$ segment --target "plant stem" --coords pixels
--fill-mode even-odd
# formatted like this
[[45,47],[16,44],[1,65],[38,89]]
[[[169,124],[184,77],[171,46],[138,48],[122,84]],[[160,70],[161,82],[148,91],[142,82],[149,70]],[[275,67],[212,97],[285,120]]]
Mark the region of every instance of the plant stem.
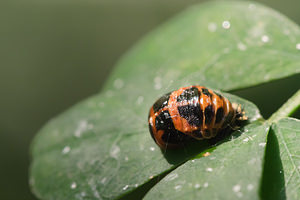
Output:
[[283,104],[268,120],[270,122],[276,122],[280,120],[282,118],[290,116],[300,108],[300,90],[298,90],[292,97],[288,99],[288,101]]

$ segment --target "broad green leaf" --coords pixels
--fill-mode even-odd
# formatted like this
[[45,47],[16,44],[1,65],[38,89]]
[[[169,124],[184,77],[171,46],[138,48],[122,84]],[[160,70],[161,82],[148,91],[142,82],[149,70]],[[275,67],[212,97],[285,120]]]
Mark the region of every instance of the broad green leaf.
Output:
[[[96,96],[91,98],[53,120],[45,126],[34,142],[33,155],[34,159],[31,168],[31,180],[32,186],[36,194],[43,199],[59,199],[90,198],[113,199],[126,193],[131,191],[154,178],[161,175],[166,171],[171,170],[179,164],[208,147],[208,144],[202,142],[196,143],[196,148],[192,149],[187,148],[170,154],[164,154],[156,145],[150,136],[148,129],[147,118],[147,110],[139,113],[131,107],[126,107],[122,104],[118,104],[114,102],[113,98],[107,99]],[[258,109],[251,103],[231,95],[223,94],[233,102],[241,103],[246,111],[251,121],[260,118]],[[137,107],[145,107],[143,105],[137,105]],[[109,116],[104,114],[109,112]],[[107,120],[103,122],[103,117]],[[113,106],[114,110],[110,110]],[[103,99],[105,99],[105,105]]]
[[137,99],[137,94],[144,95],[145,91],[157,90],[151,94],[158,95],[183,86],[198,84],[223,90],[231,90],[255,85],[291,75],[300,72],[300,50],[296,48],[300,40],[300,30],[298,26],[280,14],[270,9],[255,3],[234,1],[219,2],[219,1],[195,6],[178,15],[152,32],[140,42],[120,60],[106,84],[104,91],[110,91],[121,82],[125,87],[119,92],[128,100],[133,101]]
[[[272,125],[273,134],[274,140],[279,148],[278,152],[281,159],[277,166],[273,163],[272,167],[273,169],[269,168],[270,175],[266,189],[270,193],[266,193],[270,198],[272,193],[277,195],[269,199],[275,199],[279,197],[290,199],[300,199],[300,150],[299,146],[300,140],[300,121],[296,119],[290,118],[284,118],[277,123]],[[277,175],[281,179],[274,179]],[[273,177],[273,179],[270,178]]]
[[[35,194],[42,199],[115,199],[123,196],[133,191],[157,177],[161,177],[196,154],[209,148],[209,144],[203,141],[172,154],[161,152],[152,140],[148,131],[147,118],[149,108],[157,97],[176,88],[193,84],[203,85],[223,90],[228,90],[246,87],[288,76],[299,71],[300,57],[296,45],[300,40],[300,32],[298,26],[274,11],[260,5],[247,2],[215,2],[192,7],[159,28],[144,39],[123,57],[109,79],[102,93],[80,103],[51,121],[38,133],[32,145],[32,156],[30,184]],[[251,121],[261,118],[258,109],[251,103],[233,96],[224,94],[232,101],[241,103],[245,109]],[[215,151],[225,145],[229,146],[247,135],[243,132],[241,137],[217,146]],[[257,156],[261,159],[262,153],[258,152]],[[247,130],[252,131],[252,124]],[[234,151],[236,146],[230,146]]]
[[149,192],[144,199],[231,199],[259,199],[258,194],[262,170],[262,166],[264,155],[264,147],[266,143],[266,138],[269,128],[267,125],[256,124],[252,124],[245,127],[243,133],[240,137],[234,138],[227,142],[217,147],[209,156],[189,161],[169,174],[153,188]]

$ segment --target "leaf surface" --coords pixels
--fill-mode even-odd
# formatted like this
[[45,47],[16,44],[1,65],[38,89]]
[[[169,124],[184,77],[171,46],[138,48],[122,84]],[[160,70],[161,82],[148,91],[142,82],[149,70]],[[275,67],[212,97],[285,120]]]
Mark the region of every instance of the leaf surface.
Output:
[[[300,40],[300,32],[298,26],[273,10],[260,5],[247,2],[214,2],[193,7],[180,14],[148,35],[123,57],[117,65],[101,94],[92,97],[76,105],[51,121],[41,129],[32,144],[32,157],[30,182],[33,191],[40,199],[116,199],[134,191],[152,180],[156,180],[197,154],[211,147],[205,140],[196,145],[169,155],[159,150],[151,138],[148,130],[147,117],[149,108],[158,97],[177,88],[193,84],[202,85],[221,90],[231,90],[255,85],[291,75],[299,72],[300,57],[296,45]],[[245,109],[251,121],[255,121],[261,117],[256,106],[247,101],[224,93],[233,102],[241,103]],[[245,139],[246,133],[234,140],[217,146],[216,151],[220,148],[235,149],[235,142]],[[263,154],[259,150],[256,157],[261,158]],[[266,136],[262,134],[258,138]]]
[[[180,164],[210,146],[203,141],[195,144],[195,148],[191,149],[187,148],[166,154],[158,148],[152,139],[148,130],[147,117],[146,111],[139,113],[132,108],[124,107],[120,105],[114,108],[119,112],[110,112],[112,105],[119,105],[112,101],[108,101],[110,104],[103,106],[103,98],[96,96],[78,105],[51,122],[40,131],[44,134],[37,136],[34,145],[33,153],[34,161],[31,167],[32,183],[36,194],[45,199],[60,199],[64,197],[69,199],[83,197],[109,199],[114,199],[131,191],[154,178],[157,178]],[[251,103],[231,95],[223,94],[233,102],[241,103],[247,111],[247,114],[252,121],[256,120],[260,117],[258,109]],[[101,123],[103,118],[106,119],[105,123]],[[108,116],[102,113],[110,113]]]
[[228,91],[251,86],[292,75],[300,72],[300,50],[296,48],[300,40],[300,31],[299,26],[275,11],[259,4],[248,2],[232,1],[212,2],[191,7],[167,22],[152,32],[136,45],[121,59],[107,82],[104,91],[114,90],[120,79],[126,88],[119,91],[130,100],[136,100],[136,95],[129,96],[127,92],[143,94],[154,90],[153,94],[158,95],[183,86],[197,84]]
[[[283,118],[277,124],[273,124],[272,128],[278,140],[282,165],[282,170],[276,171],[274,172],[273,177],[277,174],[281,175],[282,174],[284,178],[283,184],[277,183],[277,186],[280,185],[283,187],[279,188],[275,186],[273,189],[280,191],[280,196],[286,196],[287,199],[300,199],[300,150],[299,146],[300,142],[300,121],[296,119],[292,118]],[[270,191],[274,191],[271,188]]]
[[260,178],[261,178],[266,138],[269,128],[267,125],[256,124],[252,124],[245,127],[241,136],[233,139],[217,147],[209,156],[199,159],[191,160],[176,169],[169,174],[153,188],[150,191],[146,196],[145,199],[217,199],[236,199],[240,198],[245,199],[259,199],[259,194]]

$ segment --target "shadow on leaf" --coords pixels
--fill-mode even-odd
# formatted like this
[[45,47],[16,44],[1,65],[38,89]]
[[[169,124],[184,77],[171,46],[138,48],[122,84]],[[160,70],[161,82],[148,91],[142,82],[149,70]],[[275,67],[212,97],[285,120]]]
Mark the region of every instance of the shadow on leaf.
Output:
[[[229,127],[221,132],[215,137],[211,139],[203,140],[191,140],[184,144],[183,148],[171,149],[160,149],[165,158],[169,163],[173,165],[173,167],[166,171],[151,179],[147,182],[132,191],[127,191],[129,192],[118,199],[120,200],[138,200],[143,198],[149,190],[161,180],[168,174],[184,163],[191,159],[198,159],[205,156],[205,152],[209,152],[209,154],[215,150],[217,146],[230,141],[233,139],[237,138],[243,133],[243,127],[242,129],[233,132]],[[242,127],[249,123],[245,122]]]
[[265,154],[265,159],[262,178],[261,182],[260,193],[261,198],[266,200],[270,199],[271,200],[285,200],[286,198],[285,183],[283,167],[282,162],[280,157],[280,153],[278,141],[277,137],[274,131],[271,126],[269,133],[268,132],[267,144]]

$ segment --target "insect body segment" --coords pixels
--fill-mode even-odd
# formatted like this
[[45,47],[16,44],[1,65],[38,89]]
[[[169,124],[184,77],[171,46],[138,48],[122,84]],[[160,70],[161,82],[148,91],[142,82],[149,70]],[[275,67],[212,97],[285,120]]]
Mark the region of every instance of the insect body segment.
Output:
[[149,129],[152,137],[161,148],[180,146],[192,138],[199,140],[204,139],[208,139],[214,137],[223,129],[229,126],[234,127],[238,126],[238,121],[248,120],[247,118],[239,105],[230,103],[228,99],[213,91],[202,86],[191,86],[189,87],[184,87],[163,96],[157,100],[151,108],[149,114]]

